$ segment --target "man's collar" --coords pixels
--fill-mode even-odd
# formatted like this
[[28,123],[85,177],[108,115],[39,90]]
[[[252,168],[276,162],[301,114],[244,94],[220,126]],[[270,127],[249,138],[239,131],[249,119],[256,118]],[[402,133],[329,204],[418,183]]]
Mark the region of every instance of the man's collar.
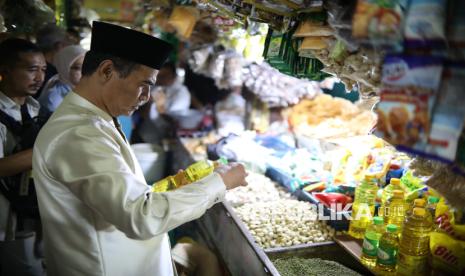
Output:
[[77,105],[87,110],[88,110],[102,118],[106,121],[113,121],[113,119],[109,114],[98,107],[83,97],[73,91],[71,91],[67,97],[68,99],[69,97],[69,102],[75,105]]
[[[0,104],[2,107],[2,109],[11,109],[19,105],[9,97],[2,92],[0,90]],[[35,108],[40,108],[40,106],[39,102],[30,96],[27,96],[25,102],[26,104],[30,105]]]

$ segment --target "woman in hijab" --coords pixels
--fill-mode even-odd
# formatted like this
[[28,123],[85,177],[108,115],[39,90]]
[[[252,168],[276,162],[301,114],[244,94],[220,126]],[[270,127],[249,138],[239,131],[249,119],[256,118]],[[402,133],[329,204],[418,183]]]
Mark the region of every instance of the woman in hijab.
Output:
[[77,45],[71,45],[60,50],[55,56],[53,62],[54,65],[57,69],[58,74],[54,75],[45,85],[39,100],[41,106],[41,110],[50,113],[54,112],[58,106],[63,100],[66,95],[70,92],[79,81],[81,77],[81,69],[86,50]]

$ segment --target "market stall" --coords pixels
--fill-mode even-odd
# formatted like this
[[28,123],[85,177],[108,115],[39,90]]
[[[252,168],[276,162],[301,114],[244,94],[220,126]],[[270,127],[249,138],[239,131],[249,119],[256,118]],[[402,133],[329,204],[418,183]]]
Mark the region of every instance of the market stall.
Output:
[[[173,116],[172,124],[178,137],[163,141],[167,167],[163,174],[178,175],[180,170],[204,161],[210,174],[215,163],[205,161],[224,158],[231,162],[240,162],[247,168],[249,185],[227,192],[225,201],[208,210],[204,216],[177,229],[182,235],[188,234],[215,252],[230,275],[330,275],[341,274],[462,275],[465,270],[465,130],[465,97],[462,92],[465,56],[465,3],[459,0],[431,1],[309,0],[239,0],[155,1],[120,1],[119,15],[102,13],[106,20],[115,20],[171,41],[178,50],[172,59],[178,65],[187,86],[201,104],[197,111]],[[334,83],[343,85],[345,92],[335,98]],[[104,9],[105,4],[95,5],[87,3],[85,8]],[[162,188],[162,192],[179,187],[171,183]],[[150,179],[155,191],[161,181]],[[6,26],[13,20],[4,14]],[[357,93],[357,101],[350,96]]]

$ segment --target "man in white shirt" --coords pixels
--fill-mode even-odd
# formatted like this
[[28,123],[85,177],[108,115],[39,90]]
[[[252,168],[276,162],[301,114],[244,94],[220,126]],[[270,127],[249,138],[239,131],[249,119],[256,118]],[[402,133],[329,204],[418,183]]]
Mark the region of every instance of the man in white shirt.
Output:
[[33,118],[39,115],[39,103],[32,98],[41,86],[44,80],[46,65],[45,59],[39,48],[32,43],[22,39],[7,39],[0,44],[0,157],[0,207],[0,243],[1,275],[43,275],[41,260],[34,253],[34,226],[38,221],[38,211],[33,186],[30,181],[30,171],[32,167],[32,147],[39,128]]
[[[145,181],[140,167],[115,118],[120,115],[130,115],[150,98],[150,90],[155,83],[158,70],[171,52],[171,45],[161,40],[123,27],[101,22],[93,22],[91,49],[84,59],[81,81],[67,97],[51,117],[40,133],[34,148],[33,161],[37,193],[44,231],[47,275],[107,275],[111,276],[126,275],[172,275],[176,273],[172,266],[169,241],[166,232],[186,222],[200,217],[210,207],[223,199],[226,190],[246,184],[243,165],[234,164],[221,167],[213,174],[199,181],[165,193],[153,193]],[[130,40],[130,44],[122,43]]]

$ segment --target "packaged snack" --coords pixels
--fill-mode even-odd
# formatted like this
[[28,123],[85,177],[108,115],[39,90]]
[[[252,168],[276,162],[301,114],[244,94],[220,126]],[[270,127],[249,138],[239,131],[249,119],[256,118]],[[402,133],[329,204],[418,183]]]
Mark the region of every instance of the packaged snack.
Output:
[[175,28],[178,35],[185,39],[188,39],[192,33],[197,20],[200,15],[198,9],[193,7],[183,6],[175,6],[169,18],[168,23]]
[[449,275],[464,275],[465,271],[465,241],[459,241],[444,233],[431,232],[430,237],[430,246],[432,259],[431,260],[431,265],[434,270],[440,271],[446,273]]
[[426,186],[420,178],[414,176],[412,172],[413,171],[408,171],[402,176],[401,180],[401,184],[402,188],[405,192],[405,200],[408,202],[412,202],[416,199],[421,197],[428,191],[428,187]]
[[391,143],[403,149],[418,152],[425,152],[426,147],[431,126],[431,117],[432,109],[439,86],[442,72],[442,59],[433,57],[420,56],[390,55],[386,57],[383,67],[382,80],[383,84],[380,97],[381,100],[376,111],[378,115],[378,124],[375,133]]
[[446,0],[411,0],[410,3],[406,19],[404,35],[406,46],[410,48],[415,48],[426,47],[430,48],[434,47],[435,49],[445,47],[446,37],[445,32],[446,10]]
[[356,10],[353,19],[353,24],[352,33],[354,37],[370,43],[372,45],[388,46],[388,48],[397,49],[401,46],[402,36],[403,12],[399,1],[387,1],[365,0],[358,0]]
[[457,240],[465,241],[465,225],[463,221],[460,220],[464,217],[461,213],[456,210],[451,209],[451,208],[442,198],[438,204],[437,203],[436,209],[436,213],[435,222],[437,225],[437,229],[441,232],[446,234]]
[[293,35],[295,37],[324,36],[332,36],[333,32],[332,28],[319,22],[317,22],[310,20],[305,20],[307,21],[302,21],[299,25],[296,31]]
[[431,132],[427,152],[435,156],[439,157],[443,160],[451,162],[455,160],[460,136],[464,127],[465,119],[465,111],[463,107],[465,100],[465,95],[463,92],[463,82],[465,78],[465,64],[454,64],[448,63],[444,70],[442,83],[440,91],[434,111]]

